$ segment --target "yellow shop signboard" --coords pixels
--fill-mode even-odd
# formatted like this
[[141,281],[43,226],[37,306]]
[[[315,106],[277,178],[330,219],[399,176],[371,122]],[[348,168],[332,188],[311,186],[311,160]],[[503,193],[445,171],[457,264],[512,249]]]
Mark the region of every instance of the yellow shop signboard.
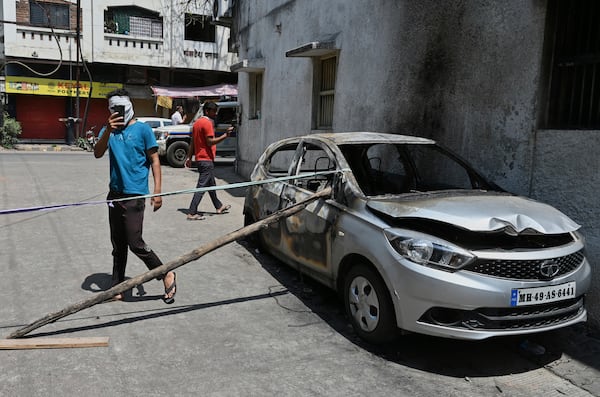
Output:
[[[13,76],[6,76],[5,91],[10,94],[26,94],[56,96],[68,96],[75,97],[77,94],[77,82],[72,80],[49,79],[41,78]],[[116,89],[123,88],[123,84],[117,83],[110,83],[92,82],[92,98],[105,98],[108,93]],[[90,85],[89,81],[79,81],[79,97],[89,97]]]

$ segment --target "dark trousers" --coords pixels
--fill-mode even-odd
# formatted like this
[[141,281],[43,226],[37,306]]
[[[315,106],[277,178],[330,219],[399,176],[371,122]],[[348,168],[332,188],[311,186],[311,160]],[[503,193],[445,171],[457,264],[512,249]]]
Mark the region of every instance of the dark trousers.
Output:
[[[216,186],[216,183],[214,175],[214,163],[211,161],[197,161],[197,167],[199,175],[196,188],[201,188],[205,187]],[[197,212],[198,207],[205,192],[195,192],[189,207],[188,214],[195,215]],[[213,190],[208,192],[213,205],[215,209],[219,209],[223,206],[217,196],[216,191]]]
[[[113,283],[119,283],[125,280],[125,274],[128,252],[128,247],[139,258],[141,259],[150,270],[162,265],[161,261],[155,253],[147,246],[142,237],[143,224],[145,205],[145,199],[131,199],[129,200],[109,203],[109,217],[111,240],[113,248],[113,272],[112,277]],[[127,195],[114,192],[109,192],[106,200],[111,200],[128,197],[134,197],[134,195]]]

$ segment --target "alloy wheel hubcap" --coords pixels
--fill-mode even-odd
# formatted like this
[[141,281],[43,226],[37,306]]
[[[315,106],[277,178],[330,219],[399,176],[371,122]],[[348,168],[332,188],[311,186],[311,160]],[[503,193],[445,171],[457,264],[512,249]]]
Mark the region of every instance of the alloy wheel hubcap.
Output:
[[349,294],[349,303],[351,314],[355,321],[363,331],[369,332],[374,330],[377,326],[379,318],[379,304],[377,295],[374,288],[366,278],[360,276],[353,279],[348,292]]

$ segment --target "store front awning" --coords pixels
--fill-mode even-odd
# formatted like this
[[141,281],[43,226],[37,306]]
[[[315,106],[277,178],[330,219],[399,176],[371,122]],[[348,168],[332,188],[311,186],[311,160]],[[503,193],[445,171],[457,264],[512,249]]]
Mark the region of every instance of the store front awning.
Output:
[[237,85],[233,84],[220,84],[216,85],[199,87],[170,87],[150,86],[155,96],[160,97],[181,98],[202,97],[238,96],[238,92]]

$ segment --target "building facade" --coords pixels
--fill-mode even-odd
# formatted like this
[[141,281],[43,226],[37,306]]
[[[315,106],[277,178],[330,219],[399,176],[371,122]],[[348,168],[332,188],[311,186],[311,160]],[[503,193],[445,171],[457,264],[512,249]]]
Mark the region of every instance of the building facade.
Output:
[[[263,149],[276,139],[319,131],[375,131],[431,137],[468,159],[490,179],[509,191],[544,201],[560,209],[580,224],[587,240],[588,256],[594,270],[600,258],[600,203],[597,199],[600,164],[600,46],[598,20],[600,7],[591,0],[572,2],[565,0],[502,2],[493,1],[377,0],[365,2],[302,0],[277,0],[266,2],[237,0],[234,9],[234,35],[240,61],[231,68],[238,73],[239,99],[245,111],[238,136],[237,172],[247,177]],[[600,275],[594,271],[592,290],[587,299],[591,325],[600,325]]]
[[173,0],[133,0],[126,2],[110,0],[14,0],[2,2],[2,48],[3,76],[2,97],[7,111],[21,123],[23,130],[21,141],[60,140],[65,138],[65,124],[58,119],[68,117],[85,119],[86,127],[79,125],[77,129],[103,124],[107,117],[105,94],[115,88],[125,88],[131,93],[137,116],[170,116],[171,110],[157,105],[150,86],[194,87],[237,82],[237,76],[228,70],[237,58],[231,50],[228,13],[230,2],[223,0],[191,2],[180,2]]

